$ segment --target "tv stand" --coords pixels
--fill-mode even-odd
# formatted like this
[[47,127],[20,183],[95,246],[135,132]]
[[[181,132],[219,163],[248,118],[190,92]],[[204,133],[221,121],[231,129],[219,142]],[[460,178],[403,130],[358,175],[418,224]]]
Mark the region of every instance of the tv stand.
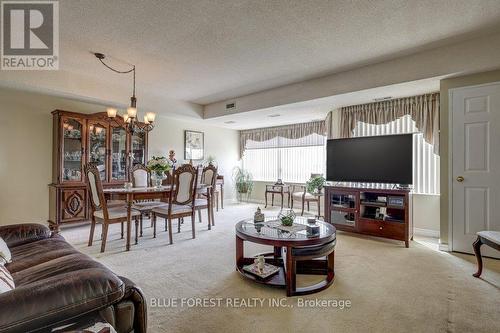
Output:
[[381,189],[353,187],[325,186],[325,221],[331,223],[339,230],[375,236],[397,240],[404,241],[407,248],[409,247],[409,242],[413,237],[413,227],[411,219],[411,191],[408,189]]

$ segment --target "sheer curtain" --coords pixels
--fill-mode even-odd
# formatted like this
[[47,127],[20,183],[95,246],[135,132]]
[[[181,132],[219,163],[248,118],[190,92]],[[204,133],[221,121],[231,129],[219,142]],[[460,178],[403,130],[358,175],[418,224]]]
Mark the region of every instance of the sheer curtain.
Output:
[[305,183],[310,177],[311,173],[325,173],[325,148],[326,136],[314,133],[297,139],[284,138],[279,136],[266,141],[259,141],[247,140],[243,158],[243,167],[247,170],[252,173],[254,180],[259,181],[275,181],[281,178],[284,182],[299,183]]

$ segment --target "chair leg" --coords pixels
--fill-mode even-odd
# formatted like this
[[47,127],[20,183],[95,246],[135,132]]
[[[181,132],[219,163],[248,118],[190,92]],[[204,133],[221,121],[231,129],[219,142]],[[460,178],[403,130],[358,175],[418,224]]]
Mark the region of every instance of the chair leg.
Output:
[[156,238],[156,220],[157,218],[155,213],[151,213],[151,221],[153,229],[153,238]]
[[134,219],[135,225],[135,245],[139,244],[138,243],[139,227],[139,219],[137,217]]
[[181,231],[181,223],[182,223],[180,218],[179,220],[178,218],[178,233],[182,232]]
[[274,193],[272,193],[271,205],[273,208],[274,204]]
[[211,222],[213,227],[214,226],[215,226],[214,210],[213,206],[212,205],[210,208]]
[[167,231],[168,230],[167,225],[167,220],[165,217],[165,231]]
[[143,214],[141,214],[139,218],[140,220],[139,219],[140,227],[140,237],[144,236],[143,235]]
[[307,209],[309,213],[310,210],[310,201],[307,201]]
[[480,250],[482,243],[482,242],[479,236],[478,236],[477,240],[473,243],[473,247],[475,255],[477,260],[478,268],[477,272],[473,274],[474,277],[479,278],[482,273],[483,264]]
[[168,226],[169,240],[169,244],[173,244],[172,227],[171,219],[172,218],[168,217]]
[[302,207],[301,216],[303,216],[304,212],[305,205],[305,201],[303,199],[302,201]]
[[121,222],[121,239],[124,239],[124,222]]
[[216,210],[218,213],[219,209],[219,196],[217,193],[216,198],[215,202],[216,200]]
[[192,237],[194,240],[195,236],[195,219],[196,221],[195,211],[193,211],[192,214],[191,218],[192,222]]
[[291,205],[290,207],[293,211],[293,203],[294,205],[293,196],[291,199]]
[[108,225],[107,221],[104,221],[102,228],[103,229],[102,234],[101,252],[102,254],[105,250],[108,233]]
[[202,223],[202,219],[201,210],[198,210],[198,213],[199,223]]
[[91,223],[90,233],[89,237],[88,246],[92,246],[93,239],[94,235],[96,221],[94,216],[92,216]]
[[211,230],[211,225],[212,221],[211,220],[211,216],[210,207],[207,207],[207,212],[208,226],[208,230]]

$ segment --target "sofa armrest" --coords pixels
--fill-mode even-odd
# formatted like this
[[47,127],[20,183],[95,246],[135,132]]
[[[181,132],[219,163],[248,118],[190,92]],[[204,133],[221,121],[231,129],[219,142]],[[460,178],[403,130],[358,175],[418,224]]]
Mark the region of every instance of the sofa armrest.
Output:
[[94,268],[72,272],[18,287],[13,290],[0,294],[0,332],[26,332],[49,327],[106,307],[121,300],[125,292],[125,284],[115,275],[106,269],[98,269]]
[[122,301],[129,301],[133,302],[135,310],[133,328],[134,326],[134,333],[147,333],[147,302],[145,297],[142,291],[135,283],[128,279],[120,276],[119,278],[124,282],[125,286],[125,293]]
[[0,226],[0,237],[6,242],[7,246],[12,247],[35,241],[51,237],[51,232],[48,227],[40,224],[19,224],[13,225]]

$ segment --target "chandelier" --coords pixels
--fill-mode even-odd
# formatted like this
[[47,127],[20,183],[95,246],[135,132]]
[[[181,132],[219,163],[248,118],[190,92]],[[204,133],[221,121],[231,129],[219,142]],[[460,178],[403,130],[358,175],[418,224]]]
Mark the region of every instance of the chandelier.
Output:
[[123,115],[123,124],[117,121],[118,111],[116,108],[109,107],[106,109],[108,121],[118,127],[123,127],[128,132],[132,134],[136,132],[150,132],[154,127],[154,123],[156,114],[152,112],[147,112],[144,116],[144,122],[138,121],[137,107],[136,106],[137,100],[135,95],[136,85],[136,72],[135,65],[130,65],[133,67],[129,70],[121,71],[114,68],[104,62],[105,56],[103,53],[94,53],[95,57],[106,67],[116,73],[123,74],[133,73],[133,92],[130,101],[130,106]]

